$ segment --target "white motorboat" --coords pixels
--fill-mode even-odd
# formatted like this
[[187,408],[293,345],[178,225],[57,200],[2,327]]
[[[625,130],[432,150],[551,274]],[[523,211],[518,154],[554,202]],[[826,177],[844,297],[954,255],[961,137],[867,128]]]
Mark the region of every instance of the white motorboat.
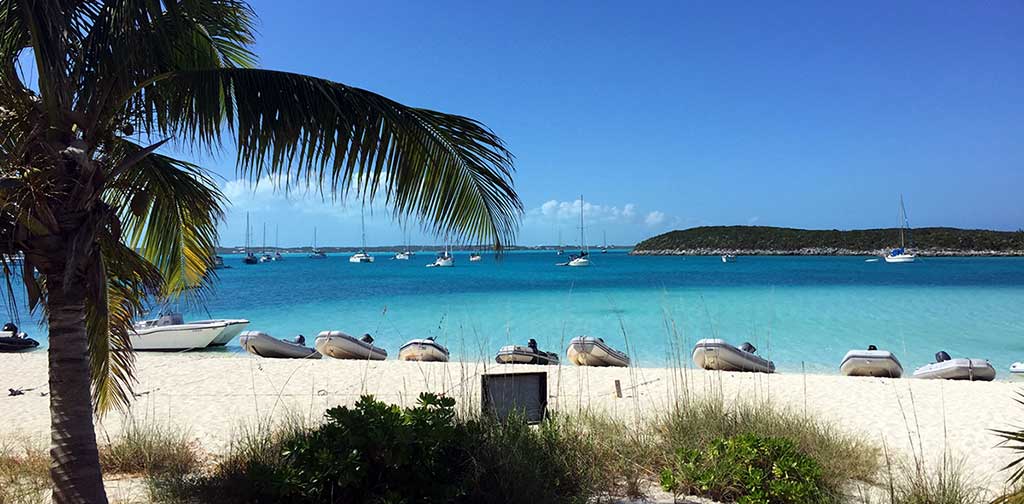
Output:
[[315,340],[315,349],[323,355],[339,359],[381,360],[385,360],[387,356],[387,351],[383,349],[373,345],[373,339],[368,333],[358,339],[341,331],[322,331]]
[[427,338],[410,340],[400,348],[398,356],[399,360],[410,361],[441,362],[448,362],[449,358],[449,352],[446,347],[436,342],[432,336]]
[[311,252],[308,257],[314,259],[322,259],[327,257],[327,255],[317,247],[317,232],[316,227],[314,227],[313,246],[312,244]]
[[470,262],[478,262],[482,260],[482,256],[478,253],[474,252],[470,254],[469,259]]
[[728,263],[737,261],[736,260],[736,256],[732,254],[721,255],[721,259],[723,263]]
[[932,379],[966,380],[973,381],[991,381],[995,379],[996,371],[989,361],[984,359],[964,358],[952,359],[945,351],[941,351],[936,354],[936,362],[922,366],[913,373],[913,378]]
[[1024,376],[1024,362],[1014,362],[1009,369],[1010,373],[1016,376]]
[[524,364],[547,365],[555,365],[559,364],[559,358],[557,354],[552,352],[545,352],[538,349],[536,341],[531,338],[526,346],[516,345],[507,345],[500,348],[496,355],[495,361],[500,364]]
[[404,251],[403,251],[396,253],[393,257],[394,260],[409,260],[410,256],[408,252]]
[[374,263],[374,257],[366,252],[366,243],[365,220],[365,205],[361,211],[361,225],[362,247],[359,252],[353,255],[348,259],[350,263]]
[[851,350],[847,352],[840,364],[841,374],[848,376],[864,376],[898,378],[903,375],[903,368],[894,354],[888,351],[878,350],[874,345],[870,345],[867,350]]
[[570,362],[579,366],[602,366],[627,367],[630,363],[629,357],[623,352],[612,348],[601,338],[589,336],[579,336],[572,339],[567,350],[567,357]]
[[899,213],[898,220],[900,231],[900,247],[894,249],[888,254],[883,257],[887,263],[906,263],[915,262],[916,256],[906,248],[906,234],[909,234],[910,229],[906,213],[902,193],[899,198]]
[[222,321],[203,323],[184,323],[181,313],[166,313],[155,319],[142,321],[135,324],[129,335],[132,348],[137,351],[174,351],[204,348],[210,345],[227,327],[227,323]]
[[574,267],[586,267],[590,265],[590,261],[588,257],[588,253],[584,252],[579,256],[570,256],[570,260],[566,264],[567,266]]
[[756,348],[749,343],[744,343],[738,348],[721,339],[702,339],[697,342],[692,353],[693,361],[698,367],[709,370],[734,371],[773,373],[775,369],[774,363],[755,354]]
[[239,340],[242,347],[250,353],[261,357],[270,358],[321,359],[321,354],[313,348],[305,346],[305,339],[300,333],[293,342],[275,338],[264,332],[258,331],[246,331],[241,334]]
[[251,321],[244,319],[212,319],[208,320],[191,321],[190,324],[206,324],[221,323],[226,324],[224,330],[211,342],[209,346],[224,346],[233,339],[241,334]]

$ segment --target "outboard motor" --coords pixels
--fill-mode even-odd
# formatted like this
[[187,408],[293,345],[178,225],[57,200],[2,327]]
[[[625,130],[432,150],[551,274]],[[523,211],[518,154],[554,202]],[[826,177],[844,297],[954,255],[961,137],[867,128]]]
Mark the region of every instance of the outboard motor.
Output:
[[366,343],[371,344],[375,341],[374,340],[370,334],[366,333],[361,337],[361,341],[365,342]]
[[305,346],[305,336],[300,333],[294,338],[293,342],[296,344],[300,345]]
[[751,354],[755,353],[757,349],[752,344],[748,342],[744,342],[740,347],[740,350]]
[[2,330],[4,332],[9,332],[13,335],[17,334],[18,330],[18,328],[15,324],[11,322],[8,322],[3,325]]
[[936,362],[939,363],[951,360],[950,356],[947,352],[943,351],[938,351],[935,355]]
[[867,349],[869,351],[876,351],[877,349],[878,348],[874,345],[869,345]]
[[528,346],[531,350],[535,352],[539,352],[538,346],[536,340],[531,338],[528,342]]

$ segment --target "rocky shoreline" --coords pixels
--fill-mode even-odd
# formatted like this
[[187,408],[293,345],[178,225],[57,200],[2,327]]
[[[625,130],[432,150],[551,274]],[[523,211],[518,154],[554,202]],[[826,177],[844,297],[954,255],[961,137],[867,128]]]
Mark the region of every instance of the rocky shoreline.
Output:
[[[791,250],[747,249],[696,248],[692,249],[631,250],[629,255],[676,256],[719,256],[726,255],[749,256],[873,256],[880,257],[885,255],[890,251],[885,249],[873,250],[855,250],[839,248],[806,248]],[[920,257],[1024,257],[1024,250],[966,250],[944,249],[914,249],[913,252]]]

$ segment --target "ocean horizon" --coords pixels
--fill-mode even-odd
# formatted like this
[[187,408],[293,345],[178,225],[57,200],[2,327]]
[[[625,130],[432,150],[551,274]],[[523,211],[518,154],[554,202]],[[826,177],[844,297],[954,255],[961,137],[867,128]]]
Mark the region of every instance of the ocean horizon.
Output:
[[[480,262],[468,262],[468,252],[455,254],[455,268],[425,268],[434,255],[421,252],[407,261],[390,260],[390,255],[376,254],[374,264],[351,264],[343,253],[316,260],[300,255],[286,255],[284,261],[244,266],[241,255],[224,255],[228,269],[218,270],[215,286],[203,305],[196,307],[163,307],[184,311],[186,319],[243,318],[252,321],[248,329],[264,331],[278,338],[304,334],[309,342],[322,330],[341,330],[357,336],[369,332],[392,359],[406,340],[431,336],[449,347],[455,360],[491,360],[499,346],[536,339],[542,349],[557,352],[563,359],[568,340],[581,334],[596,336],[629,353],[636,367],[670,366],[679,355],[690,366],[689,351],[699,338],[721,337],[737,345],[749,340],[783,372],[835,373],[846,350],[874,345],[895,352],[908,372],[933,360],[936,351],[991,360],[1002,378],[1009,378],[1008,365],[1024,358],[1024,264],[1022,258],[927,258],[911,264],[865,262],[866,257],[743,257],[727,265],[717,257],[665,257],[631,256],[624,251],[593,254],[590,268],[567,268],[554,265],[565,259],[549,251],[518,251],[504,254],[499,261],[487,253]],[[24,329],[47,346],[44,327],[26,312],[24,299],[18,299],[18,317]],[[236,339],[224,351],[242,352]]]

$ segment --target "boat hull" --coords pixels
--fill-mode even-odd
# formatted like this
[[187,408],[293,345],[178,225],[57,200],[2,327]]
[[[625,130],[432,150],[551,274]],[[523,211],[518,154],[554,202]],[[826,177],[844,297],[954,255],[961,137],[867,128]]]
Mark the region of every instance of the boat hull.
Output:
[[1024,377],[1024,362],[1015,362],[1010,366],[1009,370],[1012,375]]
[[577,259],[570,260],[567,264],[567,266],[572,267],[587,267],[591,265],[589,259],[583,258],[575,258]]
[[437,362],[449,362],[449,352],[444,346],[432,340],[424,339],[415,339],[408,342],[400,348],[398,356],[399,360],[408,361]]
[[692,359],[698,367],[709,370],[732,371],[772,373],[776,370],[773,362],[751,353],[745,352],[721,339],[703,339],[698,341],[693,350]]
[[350,263],[374,263],[374,257],[370,255],[366,254],[357,254],[350,257],[349,260]]
[[580,336],[572,339],[567,350],[567,359],[572,363],[579,366],[622,367],[627,367],[630,363],[629,357],[623,352],[614,349],[598,338],[587,336]]
[[903,367],[895,356],[891,352],[880,350],[851,350],[844,357],[840,365],[840,373],[847,376],[863,376],[897,378],[901,377],[903,373]]
[[281,340],[259,331],[246,331],[239,336],[239,341],[242,347],[251,354],[266,358],[314,359],[321,359],[321,354],[314,349],[299,344]]
[[31,351],[36,349],[39,345],[38,341],[27,337],[21,337],[5,336],[0,338],[0,353],[15,353]]
[[219,320],[212,320],[194,321],[190,323],[196,324],[217,323],[222,322],[227,324],[223,331],[211,342],[209,346],[224,346],[243,332],[250,322],[244,319],[221,319]]
[[324,331],[319,334],[315,341],[315,349],[323,355],[338,359],[375,360],[385,360],[387,356],[387,351],[340,331]]
[[224,330],[227,324],[217,323],[215,324],[189,324],[158,326],[141,329],[135,329],[128,334],[134,351],[178,351],[205,348]]
[[916,256],[909,254],[901,254],[897,255],[886,255],[883,259],[888,263],[910,263],[915,261]]
[[543,365],[559,365],[559,359],[556,353],[549,352],[535,352],[527,346],[512,345],[502,346],[497,353],[495,359],[498,364],[520,364]]
[[958,358],[936,363],[928,364],[917,369],[913,374],[913,378],[928,379],[938,379],[980,381],[993,381],[997,375],[995,369],[988,361],[981,359]]

